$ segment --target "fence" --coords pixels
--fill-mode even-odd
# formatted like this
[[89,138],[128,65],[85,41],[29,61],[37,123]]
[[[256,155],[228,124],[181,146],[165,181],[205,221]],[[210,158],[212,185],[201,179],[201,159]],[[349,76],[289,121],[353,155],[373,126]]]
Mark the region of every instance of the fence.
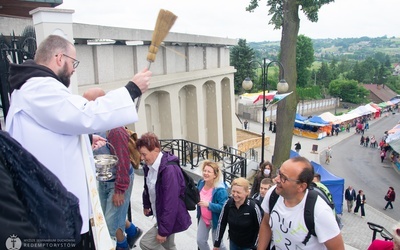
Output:
[[[337,103],[337,99],[333,98],[317,100],[300,101],[297,106],[296,112],[304,116],[316,113],[324,110],[331,109],[335,108],[335,105],[340,105]],[[262,123],[262,104],[245,104],[239,102],[238,107],[237,114],[245,119],[253,120]],[[272,104],[266,111],[265,117],[267,122],[276,120],[276,110],[277,106]]]
[[164,139],[160,140],[161,148],[164,151],[170,152],[179,158],[182,166],[190,167],[192,169],[197,167],[205,160],[211,160],[221,164],[224,181],[230,183],[234,178],[241,177],[247,178],[247,167],[246,154],[234,148],[225,146],[223,149],[216,149],[203,145],[185,140],[181,139]]

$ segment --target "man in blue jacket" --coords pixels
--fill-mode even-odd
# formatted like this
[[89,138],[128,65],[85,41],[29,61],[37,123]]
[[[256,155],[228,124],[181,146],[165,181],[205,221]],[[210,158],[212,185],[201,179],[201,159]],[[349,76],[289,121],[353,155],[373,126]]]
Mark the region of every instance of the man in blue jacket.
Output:
[[[174,240],[174,234],[180,232],[185,231],[191,224],[191,219],[183,200],[185,188],[185,181],[179,165],[179,159],[174,155],[165,152],[161,152],[159,140],[155,134],[151,133],[145,133],[138,139],[137,144],[142,160],[145,164],[143,168],[144,172],[143,211],[146,216],[156,216],[157,223],[147,232],[143,236],[140,242],[141,249],[146,250],[160,249],[161,245],[164,249],[177,250]],[[175,164],[170,163],[175,162]]]
[[356,200],[356,193],[354,189],[353,190],[352,186],[349,186],[345,191],[345,197],[347,204],[348,212],[351,212],[352,210],[353,205],[355,200]]

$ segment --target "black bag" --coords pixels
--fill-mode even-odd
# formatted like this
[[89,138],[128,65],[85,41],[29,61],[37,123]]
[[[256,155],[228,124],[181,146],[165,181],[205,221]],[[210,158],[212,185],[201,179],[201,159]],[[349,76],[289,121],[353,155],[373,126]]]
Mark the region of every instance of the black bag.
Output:
[[388,195],[384,195],[386,196],[384,197],[385,201],[389,201],[389,199]]
[[179,165],[179,163],[172,161],[171,161],[166,164],[171,165],[178,165],[181,170],[182,173],[186,184],[184,197],[180,197],[185,203],[186,209],[190,211],[196,210],[196,206],[197,204],[200,200],[200,196],[199,191],[192,177],[187,174]]
[[[20,201],[20,209],[25,210],[31,223],[37,230],[37,235],[39,239],[43,239],[54,240],[54,243],[70,243],[70,247],[74,243],[79,243],[82,224],[82,219],[80,215],[79,204],[78,198],[71,193],[67,191],[58,178],[15,140],[9,136],[6,132],[0,131],[0,163],[13,179],[13,188],[17,194]],[[18,234],[18,232],[11,232],[10,230],[9,234]]]
[[[335,207],[334,203],[329,198],[325,191],[320,188],[314,184],[315,185],[310,185],[306,199],[304,211],[304,218],[308,233],[302,243],[306,245],[309,240],[311,235],[316,236],[314,219],[314,207],[319,195],[331,208],[334,212]],[[271,194],[269,201],[269,210],[271,214],[271,212],[279,197],[279,194],[276,193],[276,189],[274,189]],[[340,217],[335,213],[335,218],[339,228],[341,229],[342,225]]]

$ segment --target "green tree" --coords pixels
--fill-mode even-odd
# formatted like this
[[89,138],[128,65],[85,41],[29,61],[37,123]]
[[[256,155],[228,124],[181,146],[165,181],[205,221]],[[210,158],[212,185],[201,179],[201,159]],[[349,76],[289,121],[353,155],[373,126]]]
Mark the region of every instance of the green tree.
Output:
[[326,62],[322,62],[321,66],[318,71],[317,76],[318,76],[317,80],[317,84],[323,87],[328,88],[329,84],[332,79],[332,73],[327,63]]
[[343,102],[349,102],[358,104],[361,103],[366,102],[366,98],[370,92],[366,89],[356,81],[355,80],[341,79],[337,79],[332,81],[329,84],[329,92],[332,96],[341,98]]
[[353,65],[344,57],[342,57],[339,64],[338,63],[337,71],[338,75],[344,74],[345,73],[349,71],[349,69],[351,69]]
[[379,63],[384,64],[386,60],[386,56],[388,56],[382,52],[377,52],[375,53],[373,58],[379,62]]
[[384,63],[384,64],[387,69],[391,69],[391,67],[392,67],[390,58],[387,54],[386,56],[386,59]]
[[[262,74],[263,62],[264,58],[262,61],[257,61],[259,60],[255,59],[251,61],[248,66],[249,66],[253,73],[254,77],[249,77],[252,82],[253,82],[253,86],[250,92],[254,93],[259,92],[263,90]],[[279,67],[272,64],[271,64],[268,69],[266,82],[266,86],[265,86],[267,91],[274,90],[276,90],[277,84],[279,81]],[[267,60],[266,60],[266,64],[267,64],[271,61]]]
[[[276,138],[280,138],[275,141],[273,164],[279,168],[283,162],[289,158],[293,133],[294,123],[297,105],[296,82],[297,78],[296,59],[296,43],[300,24],[299,13],[300,5],[302,11],[309,20],[313,22],[318,22],[318,11],[323,5],[335,1],[333,0],[316,0],[312,1],[308,0],[267,0],[267,4],[270,8],[268,14],[272,15],[271,19],[269,23],[273,25],[276,30],[282,28],[281,47],[280,59],[285,70],[285,78],[289,84],[289,91],[293,91],[294,93],[278,103],[278,110],[282,112],[277,112],[277,131]],[[251,12],[258,7],[259,0],[250,0],[249,6],[245,9]]]
[[387,80],[385,84],[393,90],[398,94],[400,94],[400,78],[397,76],[393,76],[389,75],[387,78]]
[[374,77],[375,83],[378,85],[383,85],[384,88],[384,84],[387,82],[388,76],[390,73],[384,65],[385,64],[381,64],[378,70],[376,75]]
[[361,73],[363,77],[362,79],[358,79],[359,82],[364,83],[369,83],[373,82],[376,77],[379,70],[380,64],[377,60],[371,57],[367,57],[360,65]]
[[335,58],[334,57],[331,61],[330,65],[329,63],[329,67],[331,74],[331,78],[334,79],[338,78],[338,72],[337,63],[337,59]]
[[238,45],[232,47],[230,51],[230,62],[231,66],[235,67],[237,71],[234,75],[234,84],[235,94],[243,93],[242,83],[245,78],[249,77],[254,80],[255,76],[255,73],[251,67],[249,63],[254,57],[254,50],[248,46],[245,39],[239,39]]
[[361,66],[357,60],[352,70],[350,71],[348,75],[349,79],[352,79],[357,81],[358,82],[362,82],[362,81],[364,78],[364,73]]
[[308,82],[309,82],[311,74],[309,69],[314,61],[314,53],[313,44],[311,38],[307,37],[303,35],[299,35],[297,39],[296,57],[297,79],[297,85],[300,87],[305,87]]
[[312,86],[316,86],[317,84],[316,85],[316,80],[318,76],[317,73],[318,73],[316,69],[312,69],[311,72],[310,80],[309,85]]

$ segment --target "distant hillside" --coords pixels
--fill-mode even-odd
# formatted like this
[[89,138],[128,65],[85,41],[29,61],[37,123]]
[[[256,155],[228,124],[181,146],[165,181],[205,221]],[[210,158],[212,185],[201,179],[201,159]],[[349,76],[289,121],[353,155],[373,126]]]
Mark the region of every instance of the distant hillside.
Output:
[[[384,37],[372,38],[367,37],[355,38],[318,39],[312,39],[316,60],[324,60],[329,61],[335,58],[339,60],[344,57],[345,58],[353,60],[362,60],[379,52],[389,56],[392,63],[400,62],[400,38],[382,36]],[[276,59],[280,49],[280,42],[278,41],[270,42],[267,41],[263,42],[248,42],[248,46],[255,50],[257,56],[270,58],[272,59]]]

